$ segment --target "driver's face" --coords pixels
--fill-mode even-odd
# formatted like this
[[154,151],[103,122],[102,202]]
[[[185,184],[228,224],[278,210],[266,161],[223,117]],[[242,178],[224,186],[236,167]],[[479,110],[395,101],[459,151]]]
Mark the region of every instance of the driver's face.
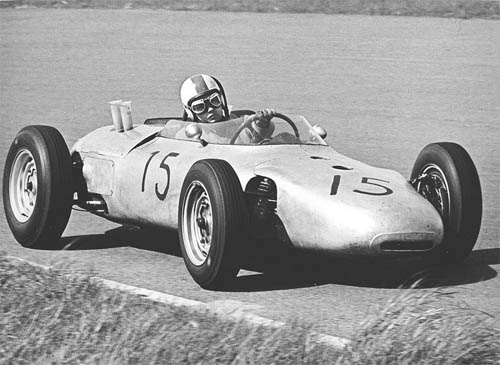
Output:
[[225,120],[222,105],[216,108],[215,108],[209,103],[207,110],[202,113],[197,115],[197,116],[202,122],[207,123],[215,123],[220,122]]

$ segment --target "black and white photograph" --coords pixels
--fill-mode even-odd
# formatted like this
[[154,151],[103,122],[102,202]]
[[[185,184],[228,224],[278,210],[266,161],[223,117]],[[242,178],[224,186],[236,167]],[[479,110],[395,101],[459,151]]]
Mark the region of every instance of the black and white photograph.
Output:
[[500,0],[0,0],[0,165],[2,173],[0,239],[0,364],[500,364]]

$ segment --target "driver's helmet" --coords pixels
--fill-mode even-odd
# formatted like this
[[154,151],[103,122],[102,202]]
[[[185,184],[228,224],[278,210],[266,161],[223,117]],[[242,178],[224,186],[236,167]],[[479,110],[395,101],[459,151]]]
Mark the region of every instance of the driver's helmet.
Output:
[[224,92],[220,83],[214,78],[205,74],[196,74],[186,79],[181,86],[180,93],[181,101],[188,115],[192,119],[196,119],[196,115],[193,114],[192,107],[192,102],[203,97],[208,97],[217,92],[219,98],[218,100],[224,109],[225,113],[226,105]]

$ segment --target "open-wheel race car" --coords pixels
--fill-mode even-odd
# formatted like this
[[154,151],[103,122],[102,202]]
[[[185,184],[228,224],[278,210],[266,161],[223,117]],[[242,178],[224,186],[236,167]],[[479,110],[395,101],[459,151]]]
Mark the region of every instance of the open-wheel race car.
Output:
[[427,145],[418,155],[409,180],[392,170],[373,167],[338,153],[325,142],[326,131],[318,126],[311,126],[305,118],[277,113],[272,121],[275,127],[273,134],[257,143],[242,142],[240,136],[251,120],[245,115],[225,122],[209,124],[187,122],[177,118],[153,118],[120,133],[113,125],[99,128],[83,137],[69,150],[61,134],[53,127],[36,125],[25,127],[16,135],[6,158],[3,182],[3,200],[8,223],[17,241],[25,247],[48,248],[57,243],[65,228],[74,205],[112,221],[144,227],[148,226],[178,229],[182,254],[189,273],[200,286],[212,289],[223,287],[236,276],[243,263],[245,248],[260,240],[277,241],[301,250],[353,257],[401,257],[425,255],[453,263],[465,259],[475,244],[481,224],[482,202],[480,183],[476,169],[468,153],[456,143],[435,143]]

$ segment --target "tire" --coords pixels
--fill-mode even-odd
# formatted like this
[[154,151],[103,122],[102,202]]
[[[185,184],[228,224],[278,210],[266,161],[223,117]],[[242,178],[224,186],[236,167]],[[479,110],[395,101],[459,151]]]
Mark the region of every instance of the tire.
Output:
[[457,263],[463,261],[471,252],[477,239],[481,225],[482,209],[482,196],[479,178],[476,168],[471,158],[464,148],[457,144],[448,142],[441,142],[427,145],[418,156],[412,170],[411,179],[417,191],[433,204],[442,217],[444,229],[443,241],[437,249],[439,261],[447,263]]
[[240,259],[239,254],[244,241],[248,218],[242,190],[238,177],[230,165],[223,160],[200,160],[191,167],[182,186],[179,203],[179,235],[181,250],[187,269],[193,278],[201,287],[212,290],[227,288],[238,274]]
[[31,248],[57,248],[59,239],[67,224],[71,211],[73,198],[72,177],[72,164],[67,145],[58,130],[52,127],[36,125],[23,128],[16,136],[8,152],[4,168],[3,183],[3,200],[6,217],[10,228],[17,241],[23,246]]

